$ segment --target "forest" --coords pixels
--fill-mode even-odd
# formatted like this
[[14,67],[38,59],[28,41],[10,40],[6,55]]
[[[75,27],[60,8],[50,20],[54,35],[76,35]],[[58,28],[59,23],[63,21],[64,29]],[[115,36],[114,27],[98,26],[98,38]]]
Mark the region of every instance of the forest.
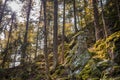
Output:
[[0,0],[0,80],[120,80],[120,0]]

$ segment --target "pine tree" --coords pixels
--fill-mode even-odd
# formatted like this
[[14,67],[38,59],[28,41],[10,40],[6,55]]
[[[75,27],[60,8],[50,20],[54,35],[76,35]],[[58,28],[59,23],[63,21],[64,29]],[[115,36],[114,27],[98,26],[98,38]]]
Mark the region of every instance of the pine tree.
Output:
[[55,69],[58,65],[58,0],[54,0],[54,20],[53,33],[53,47],[54,61],[54,67]]

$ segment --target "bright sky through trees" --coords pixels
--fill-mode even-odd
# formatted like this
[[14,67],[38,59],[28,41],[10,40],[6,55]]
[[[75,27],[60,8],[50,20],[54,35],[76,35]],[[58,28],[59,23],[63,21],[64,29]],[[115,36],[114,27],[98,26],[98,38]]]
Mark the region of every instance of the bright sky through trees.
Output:
[[[23,4],[18,0],[12,0],[14,1],[10,1],[9,0],[8,5],[12,10],[14,12],[16,12],[17,16],[19,19],[18,19],[20,22],[24,20],[25,19],[21,18],[20,17],[22,13],[21,11],[23,7]],[[34,3],[33,6],[30,17],[31,17],[32,20],[37,20],[38,16],[39,16],[40,2],[39,0],[33,0]],[[4,0],[3,1],[4,3]]]
[[14,12],[20,11],[22,7],[21,8],[22,5],[14,1],[11,2],[10,1],[8,5],[11,7],[12,11],[16,11]]

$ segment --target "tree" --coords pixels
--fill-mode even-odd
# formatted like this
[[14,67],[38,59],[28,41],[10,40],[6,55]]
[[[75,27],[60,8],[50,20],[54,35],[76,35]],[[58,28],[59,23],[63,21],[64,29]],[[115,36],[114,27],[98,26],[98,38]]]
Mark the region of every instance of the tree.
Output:
[[64,63],[64,42],[65,38],[64,40],[65,34],[65,0],[64,0],[63,5],[63,21],[62,34],[62,57],[61,55],[62,59],[62,63]]
[[[0,29],[1,31],[3,27],[1,27],[2,20],[4,13],[6,5],[8,0],[5,0],[4,5],[3,3],[3,8],[1,9],[0,18]],[[0,5],[0,7],[1,7],[1,6]]]
[[32,6],[32,0],[29,0],[27,12],[26,24],[26,28],[24,37],[24,41],[22,47],[22,58],[21,56],[22,60],[21,59],[23,66],[25,62],[26,52],[27,47],[28,43],[27,39],[28,37],[28,33],[29,23],[30,13]]
[[116,0],[117,11],[119,19],[120,22],[120,4],[119,0]]
[[94,21],[95,33],[96,41],[100,39],[102,36],[101,37],[102,32],[102,28],[100,28],[99,20],[99,16],[98,13],[99,15],[97,4],[97,0],[92,0],[93,10]]
[[38,48],[39,34],[39,27],[41,20],[42,10],[43,6],[41,1],[40,9],[40,13],[38,25],[37,35],[35,36],[37,36],[36,41],[36,48],[35,55],[35,59],[37,57],[37,53],[38,51],[37,52]]
[[53,47],[54,61],[54,67],[55,69],[58,65],[58,0],[54,0],[54,20],[53,33]]
[[7,42],[6,49],[4,51],[4,55],[2,63],[2,68],[6,67],[5,66],[5,63],[7,59],[8,53],[8,52],[10,45],[9,46],[10,42],[10,39],[11,35],[14,22],[15,14],[14,12],[11,16],[11,23],[9,33]]
[[86,14],[87,2],[88,1],[84,0],[84,13],[85,11],[84,16],[85,24],[87,24],[86,15],[88,14]]
[[43,31],[44,35],[44,51],[46,66],[45,64],[46,70],[47,80],[50,80],[49,73],[50,75],[49,70],[49,65],[48,60],[48,56],[47,43],[47,32],[46,28],[47,30],[46,25],[47,24],[46,17],[46,0],[42,0],[43,2],[44,14],[44,33]]
[[73,0],[73,4],[74,16],[74,24],[75,32],[78,32],[77,24],[76,19],[76,2],[77,1]]
[[103,27],[104,29],[105,37],[106,39],[108,35],[106,22],[104,14],[104,10],[102,0],[100,0],[101,6],[102,12],[101,10],[102,16]]

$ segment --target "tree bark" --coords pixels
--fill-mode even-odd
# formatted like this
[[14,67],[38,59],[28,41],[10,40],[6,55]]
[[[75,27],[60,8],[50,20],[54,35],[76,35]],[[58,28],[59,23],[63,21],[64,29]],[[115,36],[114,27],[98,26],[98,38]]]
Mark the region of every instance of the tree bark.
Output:
[[77,1],[73,0],[73,4],[74,16],[74,26],[75,32],[78,32],[77,24],[76,19],[76,2]]
[[62,59],[61,57],[62,60],[61,61],[63,65],[64,61],[64,43],[65,31],[65,0],[64,0],[63,5],[64,6],[63,11],[63,21],[62,34],[62,57],[61,55]]
[[48,55],[47,42],[47,29],[46,24],[47,26],[46,15],[46,0],[43,0],[43,4],[44,12],[44,49],[45,61],[46,65],[45,66],[46,70],[46,74],[47,80],[51,80],[50,79],[49,73],[50,75],[49,70],[49,66],[48,59]]
[[9,48],[9,44],[12,31],[13,24],[13,20],[14,20],[15,13],[13,13],[11,17],[11,24],[8,37],[6,48],[5,50],[6,50],[5,54],[3,58],[2,64],[2,68],[6,67],[5,66],[5,63],[7,59],[8,52]]
[[102,12],[101,11],[102,15],[102,19],[103,25],[105,36],[106,39],[108,35],[107,31],[108,33],[107,28],[106,21],[104,15],[104,10],[102,0],[100,0]]
[[21,62],[23,66],[25,62],[26,52],[27,47],[28,43],[27,41],[28,33],[29,23],[30,13],[32,5],[32,0],[29,0],[28,7],[27,15],[26,22],[26,28],[24,37],[24,41],[22,47],[23,45],[22,50],[22,54],[21,57],[22,59]]
[[42,9],[43,6],[41,2],[40,9],[40,13],[38,26],[37,33],[36,45],[35,56],[35,60],[38,54],[37,55],[38,50],[37,52],[38,49],[38,45],[39,37],[38,38],[39,34],[39,25],[41,21]]
[[3,27],[1,26],[2,20],[2,19],[4,15],[5,8],[8,0],[5,0],[4,5],[3,3],[3,7],[1,11],[0,18],[0,31],[1,31]]
[[54,0],[54,20],[53,33],[53,47],[54,61],[54,70],[58,65],[58,0]]
[[120,22],[120,4],[119,0],[116,0],[117,11],[119,19]]
[[100,29],[99,18],[99,14],[97,4],[97,0],[92,0],[93,9],[94,21],[95,31],[95,35],[96,41],[100,39],[101,37],[102,39],[101,33],[103,36],[102,29],[101,27]]
[[88,1],[84,0],[84,13],[85,11],[84,18],[85,23],[87,26],[86,14],[87,16],[86,12],[87,2]]

